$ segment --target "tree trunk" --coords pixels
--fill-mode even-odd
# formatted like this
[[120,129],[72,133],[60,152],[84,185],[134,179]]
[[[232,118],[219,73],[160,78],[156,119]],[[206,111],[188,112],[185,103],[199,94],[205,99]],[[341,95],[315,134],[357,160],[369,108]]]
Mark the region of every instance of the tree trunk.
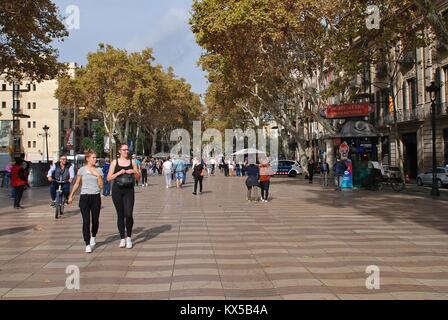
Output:
[[130,127],[130,119],[131,118],[127,117],[125,125],[124,137],[124,141],[127,142],[128,140],[129,133]]
[[156,153],[157,143],[157,137],[158,129],[156,128],[152,130],[151,134],[152,142],[151,151],[151,155],[154,155]]
[[137,125],[136,133],[135,146],[135,154],[138,155],[138,146],[140,134],[140,125]]

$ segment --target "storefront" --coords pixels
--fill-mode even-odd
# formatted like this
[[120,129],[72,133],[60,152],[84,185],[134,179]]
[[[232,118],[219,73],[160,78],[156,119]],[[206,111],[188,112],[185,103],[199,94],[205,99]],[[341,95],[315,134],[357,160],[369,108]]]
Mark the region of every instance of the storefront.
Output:
[[338,156],[346,163],[347,169],[343,181],[343,188],[348,189],[355,187],[361,187],[363,181],[369,174],[369,161],[378,161],[378,153],[379,133],[371,124],[366,121],[374,110],[373,105],[369,103],[354,103],[348,104],[331,105],[326,107],[321,110],[321,116],[327,119],[338,119],[345,121],[339,133],[329,137],[333,143],[331,151],[331,145],[327,145],[327,152],[333,152],[332,156]]

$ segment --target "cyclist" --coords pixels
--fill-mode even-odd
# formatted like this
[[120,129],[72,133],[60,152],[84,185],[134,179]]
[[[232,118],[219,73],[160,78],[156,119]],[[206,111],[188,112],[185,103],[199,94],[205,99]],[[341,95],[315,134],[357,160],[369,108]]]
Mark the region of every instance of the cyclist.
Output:
[[73,166],[67,162],[67,155],[63,153],[60,157],[58,162],[51,166],[49,170],[47,176],[48,180],[51,182],[50,191],[52,201],[50,205],[51,207],[55,207],[56,191],[59,186],[59,181],[63,181],[62,188],[62,192],[67,200],[70,192],[70,185],[73,180],[75,175]]

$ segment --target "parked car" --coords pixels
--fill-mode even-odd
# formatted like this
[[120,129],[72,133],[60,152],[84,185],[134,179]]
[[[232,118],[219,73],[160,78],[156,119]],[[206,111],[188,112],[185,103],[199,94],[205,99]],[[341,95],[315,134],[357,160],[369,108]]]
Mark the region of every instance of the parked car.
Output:
[[[448,186],[448,168],[444,167],[438,167],[436,170],[437,180],[437,184],[439,188],[443,187],[444,186]],[[432,185],[433,181],[433,170],[429,170],[424,173],[419,174],[417,178],[417,183],[419,186],[428,185]]]
[[298,161],[290,160],[274,160],[276,161],[272,161],[271,165],[275,175],[287,175],[290,177],[295,177],[298,175],[302,175],[303,171]]

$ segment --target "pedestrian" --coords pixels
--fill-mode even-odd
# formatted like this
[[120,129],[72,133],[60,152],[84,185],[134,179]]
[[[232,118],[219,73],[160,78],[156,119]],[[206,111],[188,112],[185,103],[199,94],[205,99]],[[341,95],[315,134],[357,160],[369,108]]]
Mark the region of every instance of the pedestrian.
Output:
[[5,170],[4,179],[4,187],[8,189],[11,183],[11,172],[13,165],[13,163],[11,162],[7,164],[4,169]]
[[321,164],[321,171],[323,182],[323,186],[324,188],[328,187],[329,169],[329,165],[326,160],[325,158]]
[[216,166],[216,160],[213,158],[210,159],[211,169],[211,175],[213,176],[215,174]]
[[82,185],[80,194],[79,207],[81,211],[83,221],[83,225],[82,229],[83,233],[83,238],[86,245],[85,253],[90,253],[93,251],[96,245],[96,237],[99,227],[99,219],[101,208],[101,190],[103,187],[103,173],[100,169],[96,167],[97,155],[95,151],[91,149],[85,150],[85,165],[78,170],[76,181],[70,194],[67,203],[72,204],[73,200],[73,196],[79,188],[80,185]]
[[342,177],[344,176],[346,169],[347,171],[347,165],[346,167],[345,161],[341,160],[339,156],[336,158],[336,162],[334,166],[335,178],[335,190],[341,191],[342,189]]
[[19,157],[15,157],[15,163],[11,169],[11,182],[14,189],[14,209],[24,209],[20,203],[25,189],[28,184],[27,176],[24,167],[23,169],[23,164],[24,160]]
[[[134,161],[136,163],[137,167],[139,173],[141,174],[141,161],[137,158],[135,154],[133,155],[132,156],[132,161]],[[135,186],[138,186],[138,181],[139,180],[135,179]]]
[[313,159],[308,158],[307,168],[308,174],[309,183],[311,184],[313,183],[314,169],[314,163]]
[[[252,201],[258,201],[258,191],[259,181],[258,183],[259,177],[259,168],[257,165],[253,164],[249,164],[247,167],[247,176],[248,176],[245,183],[248,190],[247,193],[247,201],[251,202]],[[252,195],[255,195],[255,198],[252,198]]]
[[185,163],[182,159],[178,158],[173,161],[173,170],[175,175],[176,183],[177,188],[181,188],[184,180],[184,176],[186,164]]
[[149,162],[147,158],[144,158],[144,159],[141,164],[141,167],[142,187],[147,187],[148,175],[149,166]]
[[105,163],[103,167],[103,186],[104,184],[103,192],[103,196],[107,197],[108,196],[110,195],[111,185],[111,184],[108,180],[107,182],[107,178],[110,168],[110,160],[111,159],[107,158],[105,159]]
[[166,187],[168,190],[171,186],[173,170],[173,164],[169,157],[168,157],[166,161],[163,163],[162,168],[162,172],[165,177]]
[[114,181],[112,189],[112,199],[117,212],[117,225],[121,239],[119,247],[131,249],[132,247],[132,242],[131,238],[134,221],[133,216],[133,211],[135,199],[135,193],[134,189],[135,181],[140,178],[140,174],[136,162],[129,158],[129,148],[127,144],[121,144],[119,148],[119,158],[113,161],[107,178],[109,182]]
[[233,160],[229,158],[228,163],[229,176],[234,176],[235,174],[235,164]]
[[261,192],[261,201],[264,202],[268,202],[270,183],[271,176],[273,175],[273,171],[268,159],[267,158],[261,161],[263,162],[259,165],[259,180]]
[[193,164],[192,173],[194,180],[194,190],[193,195],[197,195],[197,188],[199,182],[199,193],[202,194],[203,188],[203,181],[204,171],[205,171],[203,163],[201,162],[196,158],[193,160]]

